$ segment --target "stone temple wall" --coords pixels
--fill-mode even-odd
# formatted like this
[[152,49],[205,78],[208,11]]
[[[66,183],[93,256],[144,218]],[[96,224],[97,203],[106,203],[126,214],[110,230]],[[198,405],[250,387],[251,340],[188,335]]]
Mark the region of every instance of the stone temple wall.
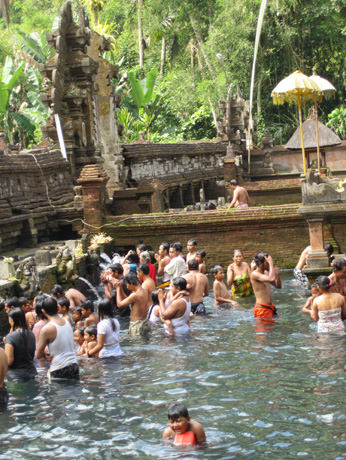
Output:
[[74,195],[72,178],[69,163],[64,160],[59,150],[43,151],[38,149],[25,153],[0,156],[0,216],[1,220],[0,233],[0,251],[4,252],[17,247],[29,247],[36,244],[43,237],[49,238],[63,226],[69,226],[67,220],[75,218],[81,213],[74,208]]
[[223,178],[223,158],[226,153],[227,143],[223,142],[213,143],[201,143],[197,142],[195,143],[155,144],[131,144],[123,145],[123,153],[125,160],[125,167],[128,172],[127,181],[138,184],[142,181],[154,178],[168,180],[170,177],[172,182],[180,181],[183,182],[196,175],[200,177],[218,177]]

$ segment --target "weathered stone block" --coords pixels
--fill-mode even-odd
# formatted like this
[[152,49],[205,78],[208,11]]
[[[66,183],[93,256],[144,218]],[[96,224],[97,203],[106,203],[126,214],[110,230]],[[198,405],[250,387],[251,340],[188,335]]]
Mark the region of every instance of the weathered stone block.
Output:
[[49,250],[39,250],[35,252],[35,257],[36,265],[39,266],[46,266],[51,265],[52,261],[51,259],[51,255]]

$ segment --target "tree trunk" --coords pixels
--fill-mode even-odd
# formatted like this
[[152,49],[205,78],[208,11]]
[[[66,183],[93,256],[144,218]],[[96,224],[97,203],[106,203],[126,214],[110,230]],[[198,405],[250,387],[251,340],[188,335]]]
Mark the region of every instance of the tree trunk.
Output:
[[216,80],[216,75],[210,61],[208,56],[203,47],[204,43],[197,21],[191,16],[190,15],[190,20],[194,33],[200,52],[201,52],[207,67],[212,78]]
[[166,36],[164,35],[162,36],[161,51],[161,60],[160,71],[160,75],[163,75],[164,71],[165,64],[166,60]]
[[144,0],[137,0],[137,6],[138,26],[138,32],[139,60],[139,66],[142,67],[144,66],[144,52],[143,35],[142,20],[142,16],[143,4]]

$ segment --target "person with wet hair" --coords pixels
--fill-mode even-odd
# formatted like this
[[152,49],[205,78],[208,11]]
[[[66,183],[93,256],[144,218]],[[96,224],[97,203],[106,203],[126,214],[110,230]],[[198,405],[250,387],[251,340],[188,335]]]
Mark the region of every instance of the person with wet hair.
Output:
[[227,307],[234,306],[238,305],[236,301],[232,299],[232,294],[227,288],[223,280],[224,280],[225,275],[223,267],[218,264],[211,269],[211,273],[214,278],[213,286],[214,300],[214,306]]
[[250,280],[251,272],[248,263],[244,261],[244,257],[243,253],[241,249],[235,249],[233,255],[233,263],[228,266],[227,271],[227,283],[229,287],[231,287],[233,296],[234,298],[247,297],[253,295],[252,285]]
[[85,348],[85,352],[84,356],[89,357],[99,357],[99,352],[93,353],[91,356],[90,352],[97,344],[97,327],[94,323],[84,329]]
[[103,285],[105,297],[112,301],[116,301],[115,296],[115,291],[111,282],[111,278],[120,279],[122,279],[124,275],[123,276],[124,271],[123,266],[119,263],[113,263],[115,264],[111,264],[100,276],[100,279]]
[[36,353],[38,359],[42,358],[46,356],[45,351],[46,346],[48,346],[49,355],[48,358],[52,358],[48,374],[48,381],[50,382],[51,378],[79,379],[79,367],[77,363],[74,345],[73,329],[68,321],[58,316],[58,306],[55,297],[47,297],[43,300],[42,307],[42,311],[48,320],[47,325],[42,328],[40,335]]
[[197,260],[199,265],[197,266],[199,267],[198,269],[200,273],[206,274],[207,269],[206,268],[205,257],[206,259],[206,251],[202,250],[198,250],[196,253],[196,260]]
[[142,284],[141,285],[141,286],[147,293],[148,298],[147,303],[147,311],[149,310],[152,300],[152,294],[155,289],[155,283],[149,274],[149,269],[148,264],[144,263],[140,263],[137,268],[137,274],[138,278]]
[[146,335],[149,331],[149,323],[147,318],[148,296],[148,292],[142,288],[136,275],[132,273],[128,273],[124,278],[124,280],[126,287],[131,293],[127,298],[121,287],[119,280],[113,280],[117,295],[117,302],[118,308],[123,308],[131,305],[130,323],[128,333],[131,336]]
[[58,308],[58,314],[63,318],[67,320],[71,325],[72,327],[72,322],[71,318],[69,314],[70,304],[69,300],[65,297],[61,297],[57,300]]
[[345,328],[342,319],[346,319],[346,303],[345,299],[341,294],[334,292],[330,292],[333,282],[328,276],[319,276],[315,281],[318,287],[320,295],[314,299],[311,309],[311,316],[313,320],[317,322],[317,331],[320,333],[345,333]]
[[97,326],[97,344],[87,352],[88,357],[96,356],[98,354],[99,358],[115,358],[123,355],[123,351],[121,349],[119,344],[120,338],[120,325],[118,321],[115,317],[114,309],[112,303],[109,299],[104,298],[99,303],[98,307],[99,311],[100,321]]
[[[173,335],[178,336],[188,334],[190,330],[190,322],[191,304],[189,294],[186,289],[187,287],[187,281],[182,277],[177,277],[172,280],[171,293],[172,297],[165,300],[166,293],[161,289],[159,289],[158,294],[160,312],[160,316],[164,324],[164,327],[167,334],[172,335],[171,326],[173,327]],[[165,323],[168,319],[171,323]]]
[[198,269],[199,265],[197,259],[192,258],[188,262],[188,273],[183,276],[187,282],[187,290],[189,291],[191,304],[191,312],[196,315],[206,315],[206,309],[204,303],[204,297],[209,295],[209,282],[207,276],[204,274],[200,273]]
[[47,319],[42,311],[42,306],[44,298],[45,300],[45,295],[41,294],[40,294],[36,296],[34,300],[35,312],[37,320],[32,330],[33,333],[35,337],[36,343],[36,347],[38,343],[41,330],[47,323]]
[[74,342],[78,345],[77,356],[82,355],[86,353],[85,343],[84,336],[84,327],[79,327],[74,330]]
[[207,439],[203,427],[199,422],[191,420],[189,414],[188,409],[182,404],[173,404],[168,411],[168,415],[169,427],[166,428],[163,433],[163,439],[173,439],[174,444],[178,446],[199,445],[203,445]]
[[277,313],[272,300],[271,289],[270,284],[275,281],[275,273],[273,260],[271,256],[266,253],[258,252],[253,259],[255,269],[251,272],[251,283],[255,294],[256,300],[254,311],[254,316],[263,320],[271,320]]
[[346,274],[346,260],[343,258],[335,258],[333,262],[333,271],[329,278],[332,282],[332,284],[330,292],[335,292],[340,294],[346,298],[346,280],[345,282]]
[[33,361],[35,353],[35,337],[31,330],[27,326],[24,311],[20,308],[14,308],[9,313],[8,317],[12,332],[8,333],[5,339],[5,350],[8,366],[7,379],[10,381],[26,381],[35,378],[37,374],[36,368]]
[[54,285],[51,290],[51,294],[54,298],[58,299],[61,297],[65,297],[69,300],[70,304],[70,310],[73,311],[75,307],[80,306],[82,302],[86,300],[86,297],[78,290],[74,288],[69,288],[66,292],[61,285]]
[[32,330],[37,320],[34,307],[32,306],[26,297],[20,297],[19,300],[20,308],[24,311],[27,325],[30,330]]
[[21,307],[20,304],[18,297],[14,296],[5,300],[5,306],[4,308],[6,313],[8,314],[10,311],[12,309]]
[[189,260],[194,259],[196,258],[197,250],[196,252],[197,246],[197,241],[194,239],[190,239],[187,243],[187,249],[186,262],[188,263]]
[[73,326],[75,328],[84,327],[83,320],[82,310],[81,307],[77,307],[73,310],[72,314]]
[[165,267],[169,264],[171,260],[169,256],[169,244],[166,242],[162,242],[159,247],[158,254],[157,252],[154,256],[156,261],[158,265],[157,270],[157,276],[161,279],[157,282],[161,283],[164,283],[170,280],[168,273],[164,271]]
[[89,300],[86,300],[81,304],[81,308],[82,316],[84,320],[84,327],[87,327],[92,325],[96,325],[99,321],[99,317],[94,311],[94,305],[93,301]]

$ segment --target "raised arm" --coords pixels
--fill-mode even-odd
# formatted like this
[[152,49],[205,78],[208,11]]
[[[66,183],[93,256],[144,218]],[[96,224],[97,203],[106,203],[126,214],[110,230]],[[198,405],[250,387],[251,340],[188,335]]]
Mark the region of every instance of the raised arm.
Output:
[[234,278],[234,271],[233,264],[230,264],[227,269],[227,282],[228,286],[231,286],[233,282]]

